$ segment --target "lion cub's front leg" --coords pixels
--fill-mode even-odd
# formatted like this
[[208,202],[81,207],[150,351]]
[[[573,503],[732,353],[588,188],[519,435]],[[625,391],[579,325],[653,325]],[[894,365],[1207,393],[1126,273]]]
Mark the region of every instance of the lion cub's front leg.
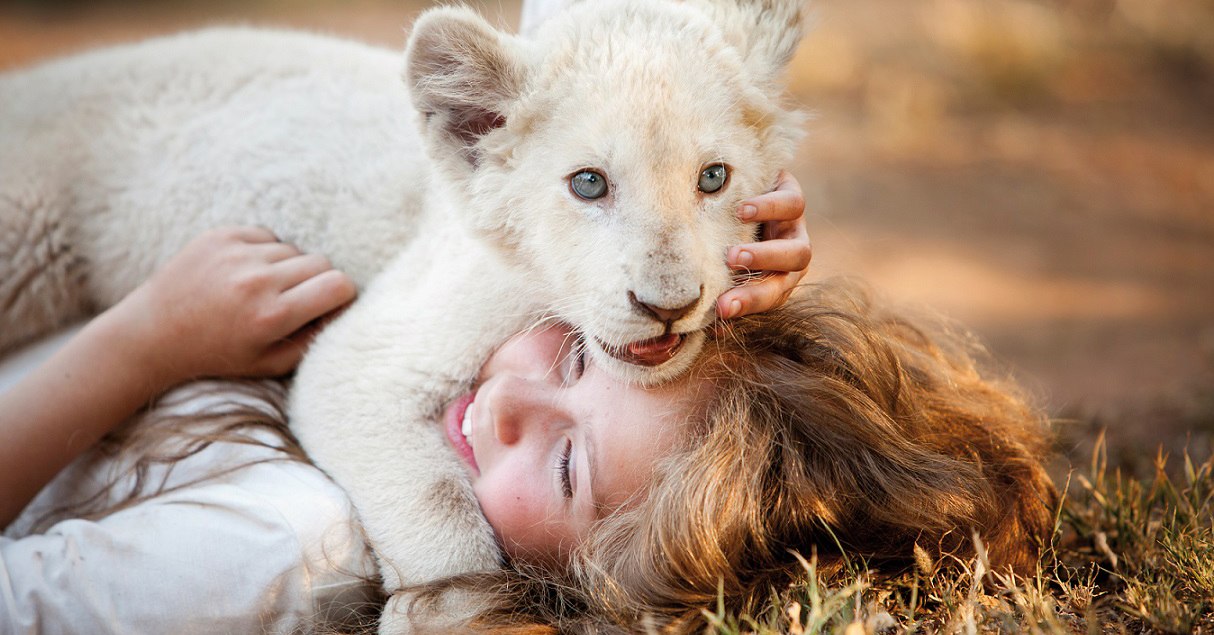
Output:
[[[521,328],[530,311],[520,304],[520,287],[472,240],[441,239],[441,247],[407,251],[375,279],[355,305],[322,333],[299,369],[291,397],[291,427],[312,459],[348,492],[375,551],[388,590],[459,573],[492,568],[499,564],[499,549],[473,495],[467,471],[448,444],[439,416],[443,408],[469,385],[493,347]],[[417,261],[442,264],[419,267]]]

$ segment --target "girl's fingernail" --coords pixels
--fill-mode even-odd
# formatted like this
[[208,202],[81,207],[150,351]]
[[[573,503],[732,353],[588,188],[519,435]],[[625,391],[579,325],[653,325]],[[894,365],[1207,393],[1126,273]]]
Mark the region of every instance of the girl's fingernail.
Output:
[[743,220],[749,220],[754,218],[757,213],[757,208],[753,205],[745,205],[741,208],[740,217]]
[[742,306],[739,300],[735,299],[730,302],[729,307],[726,313],[725,318],[731,318],[735,317],[741,313]]
[[751,252],[744,250],[740,250],[736,258],[736,261],[739,266],[748,267],[753,264],[754,260],[753,254]]

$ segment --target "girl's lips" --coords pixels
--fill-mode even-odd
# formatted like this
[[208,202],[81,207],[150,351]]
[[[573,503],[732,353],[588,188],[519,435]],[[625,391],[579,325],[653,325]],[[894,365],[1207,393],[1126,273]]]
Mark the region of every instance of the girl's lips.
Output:
[[452,402],[446,411],[445,420],[447,438],[457,453],[472,470],[475,474],[479,475],[479,471],[472,448],[462,432],[462,424],[465,413],[474,401],[476,396],[475,392],[459,398]]

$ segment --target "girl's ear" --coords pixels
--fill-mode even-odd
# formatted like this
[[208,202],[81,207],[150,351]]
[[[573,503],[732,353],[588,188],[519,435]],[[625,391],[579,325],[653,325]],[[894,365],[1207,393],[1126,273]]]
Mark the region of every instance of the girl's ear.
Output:
[[423,14],[416,23],[407,48],[405,77],[415,106],[424,117],[423,126],[434,150],[464,160],[466,168],[476,169],[482,157],[476,144],[488,133],[503,126],[510,106],[522,91],[526,74],[520,47],[515,38],[498,31],[469,8],[436,8]]

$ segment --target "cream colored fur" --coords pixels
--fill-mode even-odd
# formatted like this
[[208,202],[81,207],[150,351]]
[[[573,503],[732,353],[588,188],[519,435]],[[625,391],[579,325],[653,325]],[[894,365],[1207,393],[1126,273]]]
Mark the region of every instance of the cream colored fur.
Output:
[[[0,79],[0,351],[61,321],[116,302],[201,229],[223,223],[259,223],[308,251],[322,251],[362,284],[390,260],[349,311],[322,333],[299,370],[291,407],[292,427],[313,459],[350,493],[380,561],[388,589],[497,564],[498,550],[461,467],[434,421],[446,403],[467,387],[496,342],[547,318],[568,321],[585,333],[596,362],[623,377],[647,383],[677,375],[697,353],[716,297],[732,283],[723,259],[727,246],[748,240],[751,229],[734,218],[739,201],[767,190],[799,139],[797,115],[781,106],[778,79],[801,34],[797,0],[593,0],[555,16],[529,40],[502,33],[465,8],[432,9],[416,21],[401,82],[396,54],[312,35],[237,29],[205,31],[72,58]],[[677,357],[655,368],[629,367],[604,351],[668,331],[689,334]],[[567,177],[584,168],[598,169],[611,183],[608,197],[589,203],[571,194]],[[729,183],[715,195],[696,190],[700,169],[716,161],[730,166]],[[629,297],[664,308],[696,303],[691,313],[667,326],[638,308]],[[408,630],[407,619],[389,609],[382,631]]]

